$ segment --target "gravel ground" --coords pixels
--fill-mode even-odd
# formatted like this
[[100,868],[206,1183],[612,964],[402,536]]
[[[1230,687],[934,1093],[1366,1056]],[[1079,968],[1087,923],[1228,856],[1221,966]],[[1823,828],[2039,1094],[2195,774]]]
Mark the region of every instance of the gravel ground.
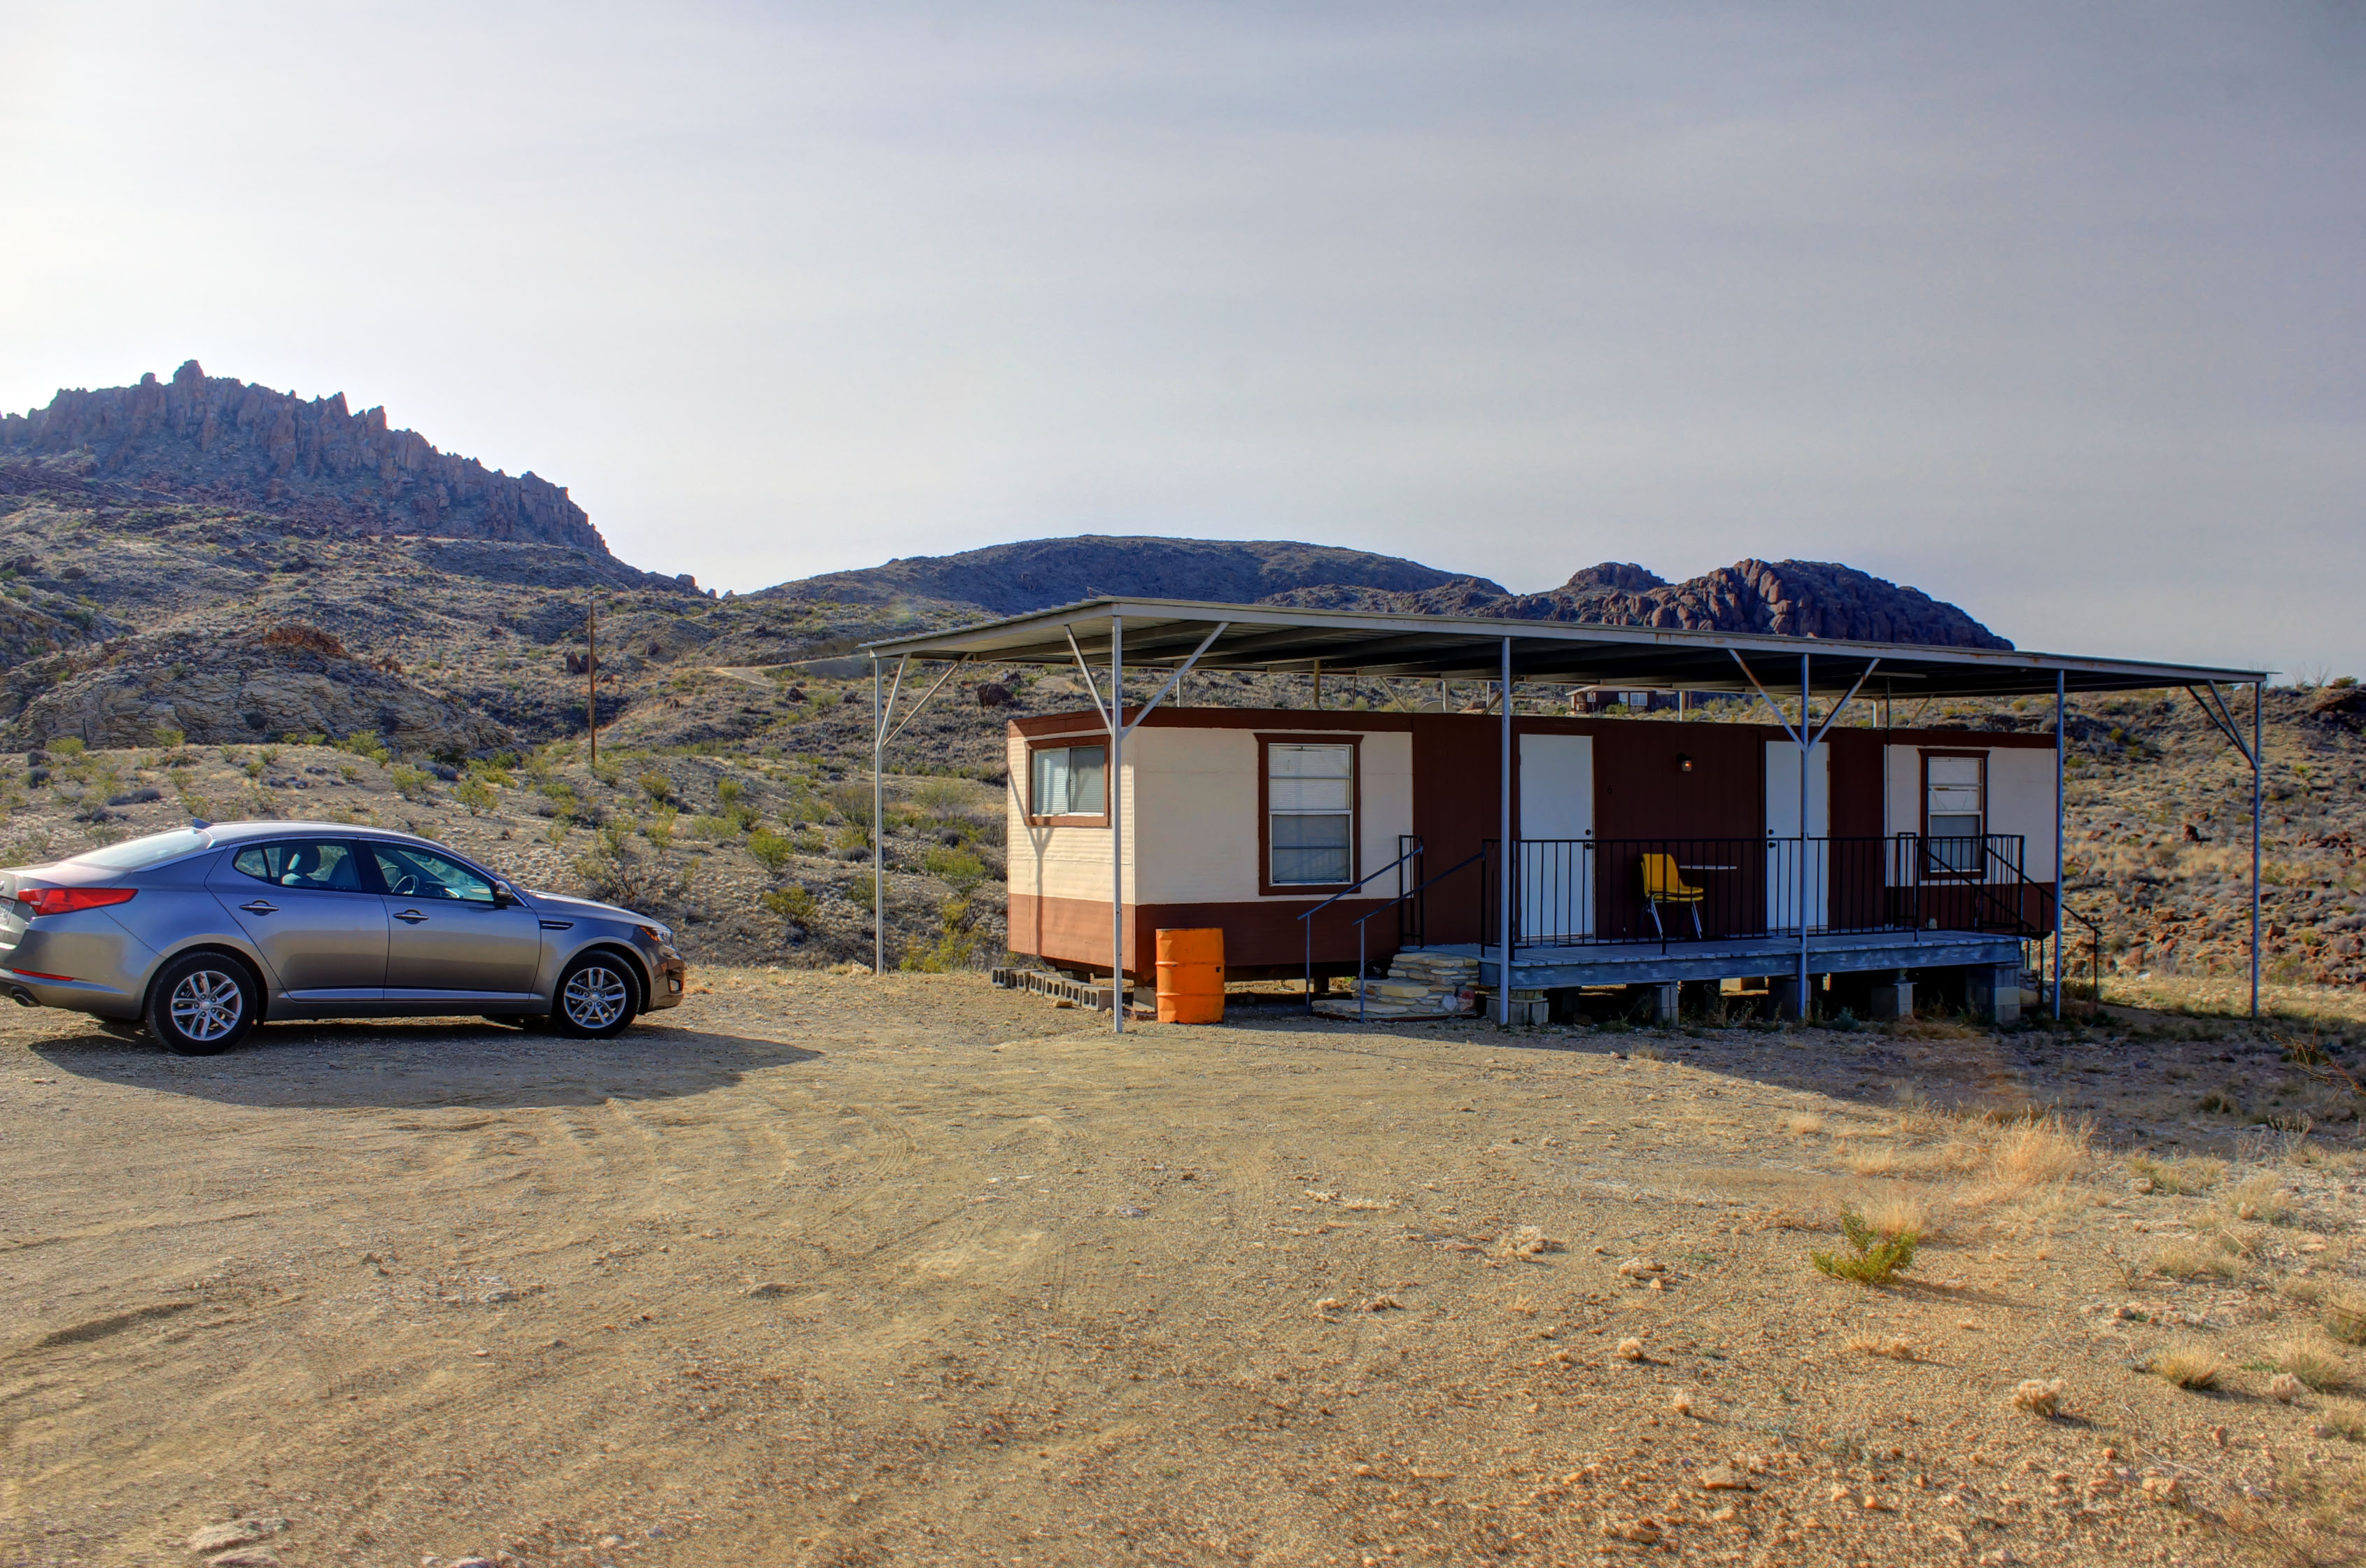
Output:
[[[1529,1031],[1311,1024],[1280,1006],[1242,1006],[1228,1026],[1105,1033],[1107,1020],[954,976],[703,969],[688,1003],[613,1043],[585,1044],[464,1021],[271,1026],[231,1056],[177,1059],[52,1012],[11,1012],[0,1054],[0,1269],[6,1286],[5,1561],[18,1564],[199,1562],[242,1535],[231,1562],[430,1565],[503,1553],[526,1563],[1464,1563],[1489,1561],[2231,1562],[2301,1543],[2326,1562],[2357,1547],[2356,1409],[2336,1392],[2270,1397],[2288,1345],[2326,1312],[2359,1287],[2360,1155],[2348,1138],[2278,1136],[2160,1097],[2159,1081],[2208,1073],[2271,1096],[2292,1073],[2259,1039],[2208,1021],[2136,1014],[2089,1033]],[[1881,1289],[1839,1282],[1809,1266],[1842,1205],[1913,1217],[1928,1236],[1910,1270]],[[2189,1393],[2142,1369],[2189,1345],[2224,1360],[2216,1389]],[[2026,1379],[2063,1382],[2052,1416],[2013,1404]],[[2013,1120],[2055,1103],[2086,1107],[2067,1123]],[[2177,1279],[2176,1248],[2225,1261]]]

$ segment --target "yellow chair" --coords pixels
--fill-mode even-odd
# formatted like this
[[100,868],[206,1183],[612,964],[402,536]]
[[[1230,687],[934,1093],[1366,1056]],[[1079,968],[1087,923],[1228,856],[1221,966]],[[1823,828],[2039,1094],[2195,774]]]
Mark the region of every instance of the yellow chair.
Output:
[[1659,911],[1661,904],[1681,904],[1691,911],[1696,939],[1703,935],[1698,909],[1705,897],[1705,888],[1685,883],[1673,855],[1646,852],[1639,857],[1646,906],[1663,942],[1666,937]]

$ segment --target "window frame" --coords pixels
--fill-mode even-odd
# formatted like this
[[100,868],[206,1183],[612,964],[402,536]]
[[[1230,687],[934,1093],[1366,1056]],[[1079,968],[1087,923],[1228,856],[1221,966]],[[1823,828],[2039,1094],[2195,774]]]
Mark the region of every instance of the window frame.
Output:
[[[372,859],[361,852],[361,841],[334,835],[285,835],[248,840],[233,845],[225,863],[229,870],[255,883],[257,886],[288,892],[319,892],[373,897],[383,892]],[[353,887],[307,886],[290,888],[286,884],[257,876],[236,863],[247,852],[319,844],[335,845],[344,848],[353,863],[357,886]]]
[[[1324,731],[1310,733],[1257,732],[1257,878],[1259,897],[1297,897],[1333,894],[1359,886],[1361,875],[1361,844],[1363,819],[1361,802],[1361,734]],[[1271,877],[1272,811],[1270,806],[1270,750],[1275,744],[1292,746],[1317,745],[1346,747],[1350,751],[1349,831],[1349,880],[1335,883],[1275,883]]]
[[1979,865],[1961,870],[1938,864],[1929,846],[1932,840],[1930,823],[1931,761],[1934,759],[1976,759],[1979,765],[1979,836],[1984,841],[1992,822],[1989,802],[1989,750],[1919,748],[1921,782],[1920,819],[1923,850],[1921,857],[1923,881],[1984,882],[1987,869],[1984,853]]
[[[1108,766],[1110,747],[1105,730],[1090,730],[1062,735],[1027,738],[1027,757],[1023,792],[1025,820],[1030,827],[1052,827],[1107,829],[1110,822],[1109,808],[1116,795],[1116,783]],[[1104,754],[1104,809],[1098,814],[1038,814],[1033,795],[1036,773],[1035,757],[1040,750],[1066,750],[1079,746],[1097,746]]]

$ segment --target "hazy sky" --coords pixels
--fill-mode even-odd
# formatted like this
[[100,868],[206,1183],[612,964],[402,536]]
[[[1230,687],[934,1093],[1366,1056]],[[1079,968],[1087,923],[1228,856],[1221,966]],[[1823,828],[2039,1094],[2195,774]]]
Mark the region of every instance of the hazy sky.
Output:
[[2024,646],[2366,672],[2366,7],[2357,0],[2048,5],[1172,5],[810,6],[0,4],[0,408],[200,359],[210,372],[385,408],[442,446],[565,483],[624,558],[728,588],[1019,537],[1087,531],[1298,538],[1395,552],[1533,591],[1606,558],[1682,577],[1747,556],[1841,559],[1954,600]]

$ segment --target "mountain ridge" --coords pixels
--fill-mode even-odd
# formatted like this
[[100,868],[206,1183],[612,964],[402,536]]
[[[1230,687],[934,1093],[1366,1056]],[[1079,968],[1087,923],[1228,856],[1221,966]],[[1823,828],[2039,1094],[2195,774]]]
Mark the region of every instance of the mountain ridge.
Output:
[[27,414],[0,414],[0,456],[31,460],[51,482],[93,479],[124,481],[159,496],[266,510],[340,530],[550,544],[609,556],[606,542],[566,490],[529,471],[515,477],[437,448],[413,430],[390,428],[382,406],[350,412],[344,393],[308,400],[230,378],[212,378],[192,358],[163,383],[151,372],[133,387],[58,390],[50,404]]

